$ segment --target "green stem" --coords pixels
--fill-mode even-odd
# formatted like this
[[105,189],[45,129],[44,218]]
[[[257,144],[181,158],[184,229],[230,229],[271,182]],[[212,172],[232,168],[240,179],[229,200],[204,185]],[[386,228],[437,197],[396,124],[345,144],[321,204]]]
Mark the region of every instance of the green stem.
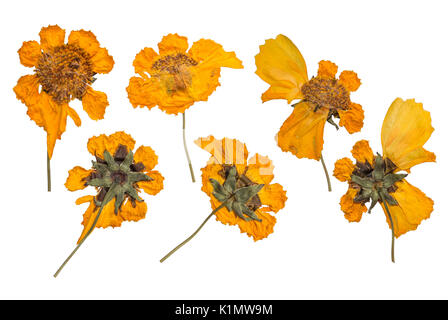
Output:
[[186,112],[185,110],[182,114],[183,122],[183,140],[184,148],[186,155],[189,167],[192,180],[193,184],[195,182],[195,178],[193,169],[191,161],[187,147],[186,141],[185,124],[186,121],[185,116],[185,112]]
[[51,174],[50,159],[47,151],[47,184],[48,192],[51,192]]
[[330,192],[332,191],[330,178],[322,155],[321,153],[321,158],[320,158],[325,174],[327,182],[328,187],[328,191]]
[[88,231],[85,236],[79,243],[72,252],[66,259],[59,268],[54,275],[55,279],[70,260],[78,250],[87,238],[92,232],[96,226],[104,206],[102,205],[99,210],[91,227]]
[[226,205],[226,202],[223,202],[221,205],[214,210],[212,212],[203,222],[195,232],[189,237],[177,246],[167,254],[160,260],[161,264],[163,262],[179,249],[191,240],[202,228],[206,223],[212,216]]
[[385,208],[390,222],[391,228],[392,237],[391,246],[391,259],[393,263],[395,263],[394,248],[394,241],[395,237],[394,232],[394,225],[387,203],[381,195],[380,193],[380,197],[382,202],[383,203]]

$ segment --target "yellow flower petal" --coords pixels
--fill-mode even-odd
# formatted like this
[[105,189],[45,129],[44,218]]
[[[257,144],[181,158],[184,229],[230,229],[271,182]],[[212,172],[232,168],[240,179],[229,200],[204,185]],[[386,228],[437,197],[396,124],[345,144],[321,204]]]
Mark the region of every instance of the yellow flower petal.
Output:
[[339,125],[345,127],[350,134],[352,134],[361,130],[363,126],[364,112],[361,105],[354,103],[350,103],[349,109],[345,110],[337,110],[340,117]]
[[314,107],[305,102],[301,102],[295,106],[293,111],[289,118],[284,122],[277,136],[277,143],[284,152],[290,152],[299,158],[308,158],[318,160],[321,158],[321,153],[323,146],[323,133],[329,110],[322,107],[314,112]]
[[75,191],[84,189],[87,185],[85,179],[91,174],[92,170],[87,170],[79,166],[76,166],[69,171],[69,175],[66,181],[65,186],[69,191]]
[[[18,80],[17,84],[13,89],[16,95],[17,99],[18,99],[27,106],[34,111],[29,114],[32,119],[34,115],[41,117],[40,113],[35,108],[31,107],[39,101],[39,81],[36,75],[25,75]],[[43,121],[36,121],[35,119],[36,123],[40,123]]]
[[304,60],[300,52],[290,39],[283,35],[279,35],[274,39],[270,39],[266,40],[265,44],[260,46],[260,53],[255,56],[255,60],[257,68],[256,73],[261,79],[270,84],[270,88],[262,95],[262,102],[274,99],[286,99],[290,104],[292,100],[302,99],[301,86],[308,81],[307,68]]
[[99,48],[95,55],[91,58],[92,66],[92,70],[97,73],[106,74],[110,72],[113,68],[114,64],[114,60],[112,56],[110,55],[109,54],[107,49],[103,48]]
[[422,103],[416,103],[414,99],[404,101],[398,97],[390,107],[387,113],[382,126],[381,138],[384,157],[389,158],[400,170],[407,170],[416,165],[425,162],[434,162],[436,158],[434,154],[424,149],[423,146],[430,137],[434,129],[431,125],[431,117],[429,112],[424,110]]
[[[405,179],[396,183],[397,189],[394,193],[390,194],[397,200],[398,205],[388,205],[394,224],[394,233],[396,237],[400,236],[411,230],[415,230],[424,219],[428,219],[432,213],[434,204],[433,200],[426,196],[422,191],[408,183]],[[383,204],[382,204],[386,219],[390,228],[390,222]]]
[[256,154],[248,160],[248,169],[246,175],[250,180],[258,183],[269,184],[273,180],[274,176],[273,174],[274,166],[272,162],[268,157],[263,156]]
[[211,161],[215,163],[224,164],[246,164],[247,159],[248,155],[248,151],[245,144],[235,139],[224,138],[220,140],[216,140],[214,136],[209,136],[205,138],[200,138],[195,141],[196,145],[208,152],[212,155]]
[[134,155],[134,159],[135,163],[137,163],[141,162],[145,166],[144,171],[149,171],[151,170],[157,165],[158,161],[158,157],[152,148],[148,146],[140,146],[136,151]]
[[40,44],[41,48],[45,51],[47,51],[50,49],[55,47],[64,45],[65,37],[65,30],[56,25],[52,25],[54,26],[43,27],[39,33],[40,37]]
[[102,92],[93,90],[90,86],[86,92],[82,99],[83,108],[87,113],[91,119],[95,120],[99,120],[104,118],[105,110],[109,103],[107,99],[107,95]]
[[159,42],[158,46],[160,55],[170,54],[175,53],[184,53],[187,51],[188,47],[188,40],[187,38],[183,36],[179,36],[178,34],[168,34],[162,38],[161,42]]
[[285,207],[285,203],[287,199],[286,192],[283,188],[283,186],[277,183],[273,184],[269,184],[264,186],[259,193],[260,199],[263,205],[267,205],[271,211],[276,213]]
[[351,152],[354,158],[361,163],[365,163],[367,161],[371,164],[373,164],[374,156],[372,149],[371,149],[368,141],[366,140],[361,140],[357,142],[356,142]]
[[122,131],[120,131],[108,136],[104,134],[90,138],[87,145],[88,151],[93,155],[102,158],[105,150],[106,150],[112,155],[114,155],[117,148],[121,145],[128,147],[128,151],[133,150],[135,145],[135,140],[128,134]]
[[367,212],[367,208],[364,204],[360,203],[355,203],[353,200],[357,193],[356,189],[349,188],[346,194],[341,197],[340,203],[341,209],[344,213],[345,218],[350,222],[360,222],[363,213]]
[[72,31],[69,36],[68,41],[69,44],[73,44],[77,45],[83,49],[85,51],[92,57],[99,51],[100,47],[100,45],[96,37],[91,31],[79,30],[77,31]]
[[323,78],[330,79],[334,79],[336,75],[338,68],[338,66],[332,62],[330,61],[325,61],[323,60],[319,62],[318,77]]
[[361,84],[361,82],[356,73],[352,71],[344,71],[340,74],[338,82],[344,86],[347,90],[353,92],[357,90]]
[[22,46],[18,51],[19,56],[21,64],[27,67],[32,67],[36,66],[40,57],[42,53],[40,44],[36,41],[26,41],[25,43],[24,41]]
[[146,181],[138,182],[138,187],[140,188],[146,193],[150,195],[155,195],[159,193],[163,188],[164,177],[157,171],[151,171],[147,173],[146,174],[154,180],[150,181]]
[[136,56],[133,62],[133,67],[134,65],[135,72],[142,76],[142,77],[146,78],[149,76],[145,73],[150,73],[152,66],[158,56],[158,55],[152,48],[148,48],[146,47],[140,51]]
[[79,116],[76,111],[69,106],[68,107],[68,115],[74,122],[77,127],[81,126],[81,120]]
[[121,216],[124,221],[135,221],[135,222],[145,218],[146,217],[147,209],[147,205],[145,201],[141,202],[137,201],[133,204],[131,201],[127,200],[122,206],[120,213],[119,211],[120,218]]
[[204,68],[204,66],[215,68],[218,67],[239,68],[243,68],[242,62],[236,56],[235,52],[226,52],[221,45],[211,40],[206,39],[202,39],[195,42],[189,51],[189,55],[196,61],[201,63],[201,67]]
[[355,166],[352,161],[348,158],[343,158],[336,161],[334,169],[333,174],[336,178],[342,182],[348,181],[351,180],[351,176],[353,171],[354,171]]
[[155,98],[153,82],[152,79],[146,80],[142,78],[138,77],[131,77],[129,85],[126,89],[128,93],[128,98],[133,106],[134,108],[139,107],[147,106],[149,110],[158,104]]

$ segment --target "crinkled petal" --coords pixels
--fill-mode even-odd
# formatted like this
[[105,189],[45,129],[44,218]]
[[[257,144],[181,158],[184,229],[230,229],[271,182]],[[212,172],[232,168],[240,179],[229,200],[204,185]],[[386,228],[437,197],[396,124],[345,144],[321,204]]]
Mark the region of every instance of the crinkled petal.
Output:
[[106,108],[109,104],[106,94],[102,92],[93,90],[90,86],[86,92],[82,99],[83,108],[92,120],[99,120],[104,118]]
[[92,66],[92,70],[97,73],[106,74],[110,72],[113,68],[114,64],[114,60],[112,56],[110,55],[109,54],[107,49],[103,48],[99,48],[95,55],[91,58]]
[[18,51],[19,56],[21,64],[27,67],[32,67],[36,66],[40,57],[42,53],[40,44],[36,41],[26,41],[25,43],[24,41],[22,46]]
[[[419,189],[409,184],[405,179],[396,183],[397,189],[392,195],[398,203],[398,205],[388,205],[394,225],[394,233],[397,238],[409,231],[416,230],[422,221],[429,218],[433,210],[434,201],[428,197]],[[382,204],[386,219],[390,228],[390,222],[383,204]]]
[[150,109],[157,105],[157,101],[155,97],[155,88],[153,84],[154,82],[152,78],[147,80],[139,77],[131,77],[129,85],[126,89],[128,93],[128,98],[134,108],[139,107],[147,106],[149,110]]
[[[36,75],[25,75],[18,80],[17,84],[13,89],[15,93],[17,98],[23,103],[29,107],[34,110],[32,106],[39,101],[39,81]],[[33,113],[28,115],[34,120],[32,115],[33,115],[37,112],[31,112]],[[41,117],[40,112],[35,116]],[[36,120],[35,119],[36,123],[41,122]]]
[[389,109],[384,120],[381,133],[381,138],[384,157],[388,158],[400,169],[407,170],[416,165],[425,162],[434,162],[436,158],[435,154],[424,149],[423,146],[430,137],[434,130],[431,124],[431,117],[429,112],[424,110],[422,103],[416,103],[414,99],[404,101],[398,97],[392,104]]
[[158,161],[158,157],[152,148],[148,146],[140,146],[136,151],[134,155],[134,159],[135,163],[142,162],[145,167],[144,171],[149,171],[151,170],[157,165]]
[[195,61],[200,62],[202,67],[206,66],[213,68],[219,67],[238,68],[243,68],[241,60],[237,58],[235,52],[226,52],[221,45],[211,40],[206,39],[202,39],[195,42],[189,51],[189,54]]
[[87,185],[86,184],[86,178],[94,171],[90,170],[87,170],[79,166],[76,166],[69,171],[69,175],[66,181],[65,186],[69,191],[75,191],[84,189]]
[[61,28],[57,25],[52,25],[54,26],[43,27],[40,32],[39,34],[40,38],[40,44],[41,48],[45,51],[47,51],[50,49],[55,47],[64,45],[65,37],[65,30]]
[[348,110],[337,110],[340,117],[339,125],[345,127],[347,131],[351,134],[358,132],[362,129],[363,125],[364,116],[364,112],[361,105],[354,103],[350,103]]
[[248,160],[248,169],[246,175],[251,181],[259,183],[268,184],[273,180],[274,176],[273,172],[274,166],[272,162],[268,157],[259,155],[260,154],[256,154]]
[[270,39],[266,40],[265,44],[260,46],[260,53],[255,56],[255,60],[257,68],[256,73],[259,77],[269,84],[270,88],[262,95],[262,102],[274,99],[286,99],[290,104],[292,100],[303,98],[301,91],[301,86],[308,81],[307,68],[304,60],[300,52],[290,39],[283,35],[279,35],[274,39]]
[[138,187],[142,189],[146,193],[150,195],[155,195],[159,193],[163,188],[164,177],[157,171],[151,171],[146,173],[147,175],[153,179],[154,180],[148,181],[146,181],[138,182]]
[[145,201],[141,202],[137,201],[133,204],[129,199],[122,205],[121,211],[119,213],[120,217],[125,221],[135,221],[135,222],[145,218],[147,211],[147,205]]
[[208,152],[212,155],[212,162],[220,164],[246,164],[248,156],[248,151],[246,145],[238,140],[234,139],[225,138],[218,140],[213,136],[209,136],[205,138],[200,138],[195,141],[196,145]]
[[319,78],[332,79],[334,79],[336,75],[338,68],[338,66],[332,62],[330,61],[323,60],[319,62],[318,75]]
[[350,222],[358,222],[362,219],[362,214],[368,210],[365,204],[359,203],[355,203],[353,200],[357,193],[356,189],[349,188],[346,194],[341,197],[340,203],[341,209],[344,213],[345,218]]
[[76,31],[72,31],[69,36],[68,41],[69,44],[75,44],[77,45],[87,52],[92,57],[94,57],[99,50],[100,48],[100,44],[97,39],[95,35],[90,31],[80,30]]
[[336,178],[342,182],[348,181],[351,180],[351,176],[353,171],[354,171],[355,166],[352,161],[348,158],[343,158],[336,161],[334,169],[333,174]]
[[90,138],[87,145],[88,151],[93,155],[102,158],[105,150],[106,150],[112,155],[114,154],[117,148],[121,145],[128,147],[128,151],[133,150],[135,145],[135,140],[128,134],[122,131],[120,131],[108,136],[104,134]]
[[286,192],[283,188],[283,186],[277,183],[273,184],[269,184],[264,186],[259,193],[260,201],[261,199],[262,204],[268,206],[270,210],[276,213],[285,207],[285,203],[287,199]]
[[357,142],[356,142],[351,152],[353,156],[357,161],[361,163],[365,163],[367,161],[371,164],[373,164],[374,156],[372,149],[371,149],[368,141],[366,140],[361,140]]
[[76,111],[69,106],[68,107],[68,115],[74,122],[77,127],[81,126],[81,120],[79,116]]
[[314,112],[314,107],[306,102],[301,102],[295,106],[293,111],[289,118],[284,122],[277,136],[277,141],[280,148],[285,152],[290,152],[299,158],[306,158],[318,160],[321,158],[321,154],[323,147],[323,133],[329,110],[321,107]]
[[361,82],[356,73],[352,71],[344,71],[340,74],[338,82],[344,86],[348,91],[353,92],[357,90],[361,84]]
[[152,48],[145,47],[145,48],[140,51],[136,56],[133,62],[133,65],[136,73],[137,73],[143,77],[147,78],[149,76],[145,73],[150,73],[152,66],[156,59],[157,59],[158,55]]
[[184,53],[187,51],[188,47],[188,40],[187,38],[183,36],[179,36],[178,34],[169,34],[165,36],[164,36],[159,44],[158,43],[159,53],[162,55],[176,53]]

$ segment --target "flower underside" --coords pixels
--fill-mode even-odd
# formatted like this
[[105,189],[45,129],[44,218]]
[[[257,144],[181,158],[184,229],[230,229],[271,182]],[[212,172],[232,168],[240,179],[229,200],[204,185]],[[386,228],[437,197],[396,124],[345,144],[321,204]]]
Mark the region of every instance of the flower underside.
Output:
[[192,80],[191,74],[189,68],[198,64],[198,62],[193,59],[185,54],[181,53],[176,53],[178,54],[168,55],[163,57],[154,62],[152,66],[152,76],[156,77],[163,81],[166,87],[167,93],[173,93],[177,91],[184,91],[191,84]]
[[96,161],[92,161],[93,172],[86,178],[86,185],[93,186],[99,188],[99,192],[94,200],[96,207],[104,207],[110,201],[115,199],[115,213],[117,215],[127,197],[135,208],[135,201],[141,202],[144,200],[139,197],[137,189],[137,183],[141,181],[150,181],[154,179],[142,172],[145,168],[142,162],[135,163],[132,150],[128,152],[126,146],[120,145],[117,149],[113,157],[106,149],[103,155],[104,160],[98,157]]
[[76,98],[81,100],[89,86],[95,81],[94,77],[96,73],[92,70],[92,63],[89,54],[77,45],[71,44],[64,45],[55,47],[45,52],[40,57],[35,72],[42,87],[42,90],[51,96],[53,100],[59,104],[67,103]]
[[221,171],[218,172],[226,181],[221,185],[216,179],[209,179],[214,189],[213,194],[216,199],[221,202],[224,203],[228,211],[232,211],[240,218],[246,221],[255,220],[261,222],[262,220],[258,218],[255,212],[262,204],[258,193],[264,186],[264,184],[258,184],[253,182],[244,174],[239,175],[235,166],[227,165],[223,165]]
[[397,167],[389,158],[384,159],[378,153],[374,160],[374,167],[367,161],[363,163],[357,161],[355,170],[352,172],[350,186],[358,191],[353,201],[357,203],[365,203],[371,201],[371,204],[368,212],[369,214],[378,201],[382,203],[384,199],[389,205],[398,205],[397,201],[390,195],[397,190],[395,183],[404,179],[408,174],[397,174],[393,173]]
[[338,129],[339,128],[333,120],[333,117],[339,118],[338,110],[348,110],[350,103],[350,95],[346,88],[335,79],[313,78],[301,87],[301,90],[305,101],[312,103],[315,107],[315,111],[320,108],[326,108],[330,110],[327,119],[327,121],[333,125]]

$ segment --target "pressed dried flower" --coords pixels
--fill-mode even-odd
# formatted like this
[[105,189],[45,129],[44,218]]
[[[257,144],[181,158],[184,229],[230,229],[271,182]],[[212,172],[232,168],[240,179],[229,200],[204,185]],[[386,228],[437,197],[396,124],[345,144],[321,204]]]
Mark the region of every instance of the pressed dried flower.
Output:
[[99,73],[108,73],[113,69],[114,61],[106,49],[101,47],[94,34],[89,31],[80,30],[71,32],[65,44],[65,30],[56,25],[41,28],[40,34],[40,43],[36,41],[25,41],[18,52],[21,63],[27,67],[34,68],[34,74],[22,76],[14,88],[17,99],[21,100],[27,107],[29,117],[47,132],[48,189],[51,190],[49,167],[56,141],[65,132],[67,115],[73,120],[76,126],[81,126],[81,121],[76,111],[69,106],[70,102],[75,99],[81,100],[84,109],[92,120],[103,119],[106,108],[109,104],[105,93],[93,90],[91,86],[95,80],[95,75]]
[[[349,186],[347,193],[340,200],[341,209],[349,222],[359,222],[366,211],[370,213],[375,204],[380,203],[385,213],[387,222],[392,232],[392,243],[391,256],[394,263],[394,239],[418,227],[422,220],[429,218],[433,210],[433,201],[417,188],[411,185],[405,178],[413,166],[425,162],[435,162],[435,154],[426,150],[422,147],[430,137],[434,129],[432,128],[430,113],[423,109],[423,105],[412,100],[404,101],[398,97],[390,107],[383,122],[381,137],[383,155],[374,155],[367,140],[357,141],[352,150],[352,154],[357,163],[353,163],[349,158],[340,159],[335,163],[334,176],[342,182],[348,182]],[[370,201],[370,209],[365,205]]]
[[206,166],[202,170],[202,189],[210,198],[211,206],[213,211],[196,231],[195,233],[165,256],[161,261],[162,262],[194,237],[208,220],[215,214],[217,220],[228,225],[237,225],[242,233],[245,233],[255,241],[263,239],[273,232],[276,218],[272,213],[276,213],[284,207],[287,199],[286,192],[280,184],[272,183],[274,166],[269,158],[256,154],[249,159],[246,145],[238,140],[225,138],[217,141],[213,136],[197,139],[196,144],[212,155]]
[[81,190],[89,186],[95,187],[97,191],[96,195],[83,196],[77,200],[76,204],[90,203],[84,215],[83,220],[84,229],[79,239],[75,249],[55,274],[56,276],[95,228],[120,227],[123,221],[138,221],[146,217],[147,205],[139,194],[140,189],[150,195],[155,195],[163,189],[163,176],[157,171],[153,170],[158,161],[158,157],[150,147],[141,146],[133,153],[135,142],[133,138],[124,132],[117,132],[109,136],[103,135],[90,138],[87,145],[88,151],[95,157],[90,170],[77,166],[70,170],[65,186],[71,191]]
[[139,76],[132,77],[127,88],[128,98],[134,107],[146,107],[150,109],[157,105],[162,110],[169,114],[177,114],[182,113],[183,121],[183,131],[184,145],[193,181],[195,181],[192,167],[185,141],[185,111],[197,101],[207,101],[209,96],[214,92],[219,83],[221,67],[236,68],[243,68],[241,61],[237,58],[234,52],[225,52],[221,45],[211,40],[202,39],[194,43],[188,51],[188,38],[175,34],[167,34],[158,45],[159,53],[151,48],[145,48],[137,54],[133,63],[136,72]]
[[[356,73],[352,71],[344,71],[336,78],[338,66],[329,61],[320,61],[317,77],[308,78],[306,63],[300,52],[291,40],[283,35],[279,35],[274,39],[267,39],[265,44],[260,46],[260,52],[255,57],[257,69],[256,74],[271,86],[261,97],[263,102],[275,99],[285,99],[289,103],[295,100],[301,100],[293,105],[294,109],[290,117],[285,121],[277,135],[277,143],[284,152],[290,152],[299,158],[307,158],[322,161],[327,179],[329,191],[331,191],[331,186],[328,174],[322,157],[324,125],[327,121],[338,129],[342,125],[350,134],[360,131],[363,126],[364,112],[361,106],[351,101],[350,94],[358,89],[361,83]],[[339,119],[339,126],[335,123],[334,119]]]

